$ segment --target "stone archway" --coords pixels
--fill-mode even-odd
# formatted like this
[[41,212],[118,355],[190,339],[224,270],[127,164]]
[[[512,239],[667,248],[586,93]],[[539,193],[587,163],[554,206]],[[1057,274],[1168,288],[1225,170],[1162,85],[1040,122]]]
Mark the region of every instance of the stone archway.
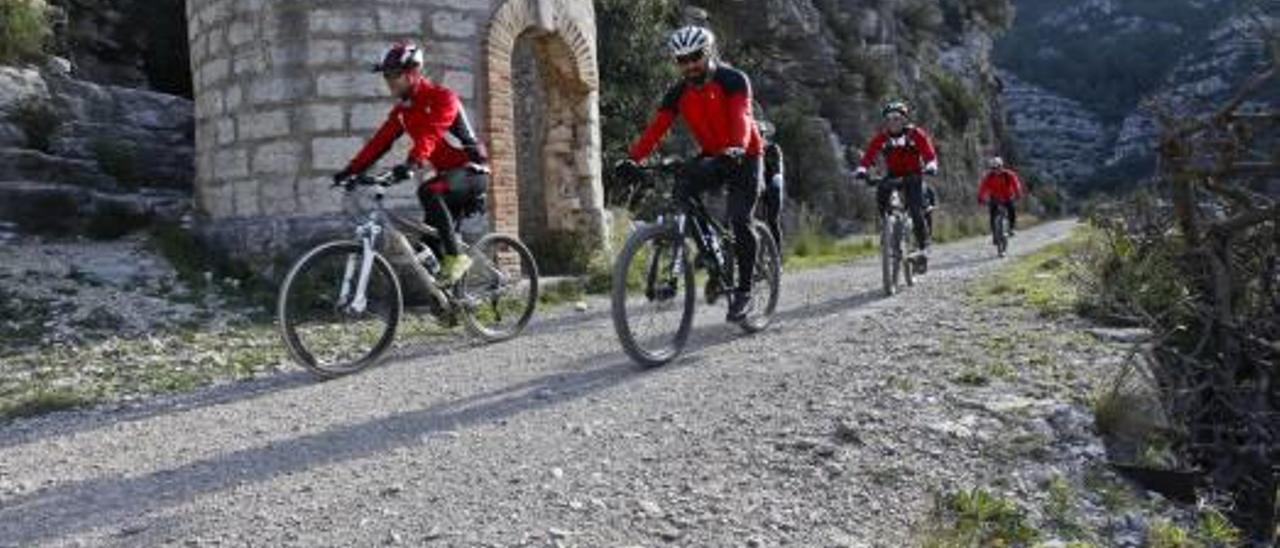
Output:
[[[518,233],[525,239],[545,245],[550,238],[558,239],[554,249],[598,251],[607,239],[600,166],[599,85],[594,45],[594,15],[590,2],[581,0],[509,0],[494,13],[486,45],[487,71],[487,130],[494,169],[492,203],[496,230]],[[547,257],[560,262],[568,257]]]

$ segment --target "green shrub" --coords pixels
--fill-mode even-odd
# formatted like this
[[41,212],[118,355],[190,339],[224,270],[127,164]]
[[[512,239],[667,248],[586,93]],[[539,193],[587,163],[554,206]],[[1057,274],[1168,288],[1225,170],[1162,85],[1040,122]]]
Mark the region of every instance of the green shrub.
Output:
[[45,48],[52,35],[48,7],[43,0],[0,0],[0,65],[39,60],[45,55]]
[[862,48],[849,47],[842,52],[839,59],[845,68],[863,78],[862,87],[866,97],[872,100],[879,100],[888,95],[892,87],[892,75],[890,66],[881,59]]
[[10,121],[22,130],[26,139],[26,144],[28,148],[48,153],[52,148],[52,139],[60,127],[62,122],[58,114],[46,100],[35,96],[30,96],[18,102],[8,117]]
[[95,158],[103,172],[113,177],[122,186],[129,189],[137,188],[139,175],[136,149],[131,144],[107,139],[97,139],[91,143],[91,149]]
[[107,202],[98,204],[90,217],[86,226],[86,234],[91,238],[99,240],[109,240],[119,238],[131,232],[145,227],[151,221],[147,215],[139,215],[132,211],[126,206],[119,204]]
[[39,195],[28,200],[23,207],[15,212],[17,217],[15,221],[24,231],[36,234],[55,235],[63,235],[73,232],[78,224],[80,205],[79,201],[73,196],[61,193]]
[[958,492],[942,497],[934,513],[936,518],[942,521],[942,526],[927,539],[923,546],[932,547],[971,546],[1028,546],[1039,537],[1039,533],[1031,524],[1025,511],[1010,500],[981,489]]
[[[610,84],[603,87],[600,98],[601,128],[605,165],[609,166],[626,157],[627,148],[657,107],[662,95],[675,78],[675,71],[666,53],[665,43],[668,33],[676,26],[679,3],[673,0],[594,0],[597,21],[601,80]],[[608,203],[618,205],[614,191],[624,185],[614,178],[611,171],[606,170],[605,179]]]
[[586,273],[596,254],[596,246],[586,241],[586,237],[577,233],[565,231],[547,231],[527,238],[524,240],[536,260],[541,274],[553,276],[566,275],[578,275]]
[[980,116],[982,111],[982,102],[970,92],[959,79],[945,72],[938,71],[931,74],[931,80],[940,98],[938,105],[943,117],[951,127],[958,132],[966,131],[973,119]]

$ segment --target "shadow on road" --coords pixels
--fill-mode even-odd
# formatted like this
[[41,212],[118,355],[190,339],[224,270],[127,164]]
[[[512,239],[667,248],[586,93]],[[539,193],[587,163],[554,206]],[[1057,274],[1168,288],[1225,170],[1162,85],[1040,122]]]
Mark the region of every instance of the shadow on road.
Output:
[[[197,496],[398,449],[431,443],[431,436],[566,403],[650,374],[673,373],[700,360],[696,355],[744,336],[736,327],[718,323],[701,326],[693,332],[688,357],[667,368],[647,371],[635,365],[619,352],[587,356],[563,366],[561,371],[502,388],[417,410],[243,450],[136,477],[86,480],[21,496],[0,506],[0,540],[17,545],[29,545],[100,527],[121,525],[141,514],[181,504]],[[777,320],[821,317],[865,305],[878,299],[879,292],[869,292],[819,304],[798,307],[780,312]],[[306,381],[294,375],[279,388]]]

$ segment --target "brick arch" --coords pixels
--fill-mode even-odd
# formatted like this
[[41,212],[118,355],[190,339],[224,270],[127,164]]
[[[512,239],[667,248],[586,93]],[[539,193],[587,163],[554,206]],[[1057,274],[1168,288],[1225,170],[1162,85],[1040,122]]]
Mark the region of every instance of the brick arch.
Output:
[[491,196],[495,229],[516,234],[520,226],[520,183],[518,174],[515,105],[513,78],[513,55],[520,39],[535,40],[538,60],[550,92],[556,95],[556,101],[548,101],[547,109],[558,108],[561,122],[571,128],[573,154],[555,174],[543,173],[548,200],[559,200],[548,207],[560,208],[552,218],[599,242],[606,241],[602,187],[600,178],[599,81],[595,44],[594,12],[590,0],[507,0],[493,14],[484,48],[486,65],[486,126],[494,172]]

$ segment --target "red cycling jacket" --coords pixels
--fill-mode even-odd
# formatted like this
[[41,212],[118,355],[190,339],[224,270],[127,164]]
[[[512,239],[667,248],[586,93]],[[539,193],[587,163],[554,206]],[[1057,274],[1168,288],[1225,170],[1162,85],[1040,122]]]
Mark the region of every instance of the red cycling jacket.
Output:
[[989,200],[994,200],[1005,202],[1016,200],[1024,195],[1023,183],[1014,171],[1006,168],[990,170],[980,184],[978,191],[978,203],[985,203]]
[[406,162],[420,166],[429,163],[439,172],[460,168],[469,163],[485,164],[486,160],[482,145],[475,136],[461,102],[455,93],[447,88],[433,83],[424,77],[418,77],[408,98],[400,101],[392,108],[386,121],[349,164],[348,171],[354,173],[363,172],[389,151],[394,142],[407,131],[413,142]]
[[748,155],[757,157],[762,154],[763,142],[753,116],[751,104],[752,92],[750,81],[744,73],[732,67],[722,64],[715,67],[708,81],[702,85],[681,81],[668,91],[657,113],[641,136],[630,149],[630,159],[639,162],[653,152],[679,114],[701,148],[702,156],[716,156],[722,154],[729,148],[743,148]]
[[860,166],[865,169],[869,169],[875,165],[878,156],[883,154],[889,175],[895,177],[901,177],[923,173],[925,166],[936,162],[937,158],[935,149],[929,136],[924,130],[914,126],[908,126],[901,135],[893,136],[883,129],[874,137],[862,157]]

